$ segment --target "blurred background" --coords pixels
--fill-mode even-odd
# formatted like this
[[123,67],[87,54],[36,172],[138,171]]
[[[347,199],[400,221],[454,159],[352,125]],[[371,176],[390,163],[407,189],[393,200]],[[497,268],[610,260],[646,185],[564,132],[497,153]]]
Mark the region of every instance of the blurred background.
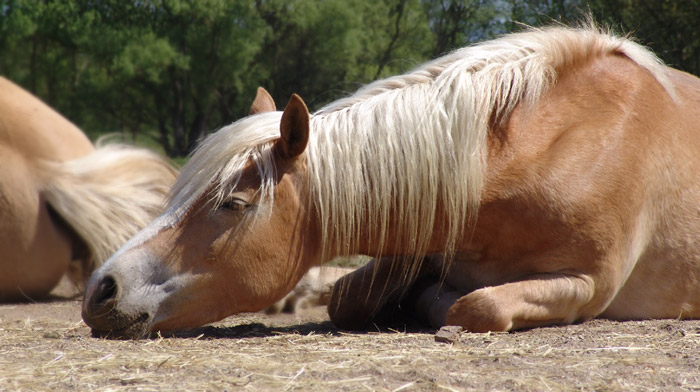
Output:
[[620,34],[630,34],[657,53],[668,65],[700,76],[700,0],[549,0],[463,0],[441,1],[411,0],[52,0],[0,0],[0,74],[28,89],[83,129],[93,140],[105,133],[118,133],[129,142],[144,145],[176,158],[186,156],[203,136],[247,114],[258,85],[269,90],[281,109],[293,92],[299,93],[313,111],[373,80],[403,72],[453,49],[519,29],[557,22],[574,24],[592,14],[594,20]]

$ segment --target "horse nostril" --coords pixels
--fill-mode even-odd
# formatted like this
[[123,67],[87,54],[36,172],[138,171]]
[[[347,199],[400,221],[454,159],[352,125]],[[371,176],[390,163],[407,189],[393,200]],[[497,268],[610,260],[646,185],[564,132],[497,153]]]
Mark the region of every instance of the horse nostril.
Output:
[[111,330],[114,323],[114,318],[117,317],[119,312],[115,311],[118,304],[117,297],[119,290],[117,282],[113,276],[106,275],[92,284],[86,289],[82,312],[83,319],[91,328],[99,330]]
[[115,299],[117,292],[117,285],[115,280],[110,276],[106,276],[99,283],[93,296],[94,304],[99,305],[105,305],[109,301]]

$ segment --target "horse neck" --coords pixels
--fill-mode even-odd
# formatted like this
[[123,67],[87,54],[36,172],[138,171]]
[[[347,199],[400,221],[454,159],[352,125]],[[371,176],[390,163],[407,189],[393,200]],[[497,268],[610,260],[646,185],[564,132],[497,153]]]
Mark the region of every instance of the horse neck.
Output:
[[442,248],[448,251],[453,248],[461,231],[472,224],[478,210],[484,185],[487,135],[489,127],[503,123],[519,103],[534,104],[554,83],[559,69],[600,53],[622,53],[647,69],[663,84],[665,77],[657,59],[641,47],[626,40],[601,34],[593,29],[575,30],[554,28],[547,30],[535,30],[458,51],[429,63],[408,74],[370,84],[353,96],[332,104],[315,115],[312,120],[312,135],[308,156],[311,194],[320,218],[323,241],[327,248],[335,247],[340,254],[366,250],[375,256],[398,252],[416,254],[435,250],[433,232],[446,233]]

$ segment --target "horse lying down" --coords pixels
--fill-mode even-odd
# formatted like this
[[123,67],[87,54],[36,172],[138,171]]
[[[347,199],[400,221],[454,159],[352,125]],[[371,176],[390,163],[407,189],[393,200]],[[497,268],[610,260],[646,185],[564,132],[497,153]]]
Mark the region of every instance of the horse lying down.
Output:
[[351,96],[328,105],[311,116],[301,98],[294,94],[283,112],[272,111],[274,105],[257,103],[265,109],[220,130],[203,142],[176,180],[165,212],[123,246],[91,277],[84,297],[83,318],[91,328],[118,336],[139,337],[154,331],[194,327],[240,312],[260,310],[284,297],[309,269],[339,255],[366,254],[378,256],[375,261],[338,281],[328,308],[332,321],[342,328],[363,329],[385,310],[400,305],[434,326],[459,325],[470,331],[504,331],[581,321],[596,317],[616,319],[700,318],[700,178],[700,79],[662,65],[653,54],[628,39],[617,37],[592,27],[577,29],[554,27],[527,31],[456,51],[403,75],[372,83]]
[[81,130],[38,99],[7,79],[0,78],[0,206],[0,302],[44,299],[67,272],[75,284],[82,285],[96,267],[161,212],[163,198],[174,181],[176,172],[163,158],[149,151],[116,144],[94,146]]
[[[37,98],[5,78],[0,77],[0,161],[3,165],[0,177],[0,302],[45,299],[66,273],[79,288],[91,273],[123,244],[162,212],[163,199],[175,180],[177,172],[165,159],[147,150],[116,144],[94,146],[81,130]],[[327,303],[331,285],[346,269],[329,269],[325,271],[313,270],[290,295],[271,307],[267,312],[288,311],[318,303]]]

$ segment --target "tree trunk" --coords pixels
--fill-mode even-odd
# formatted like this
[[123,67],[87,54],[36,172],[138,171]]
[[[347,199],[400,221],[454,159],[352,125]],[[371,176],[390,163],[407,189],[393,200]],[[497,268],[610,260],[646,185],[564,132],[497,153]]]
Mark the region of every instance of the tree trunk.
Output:
[[192,123],[189,131],[188,138],[187,153],[189,153],[195,148],[205,135],[206,130],[207,116],[202,110],[198,108],[194,119]]
[[173,149],[169,137],[169,132],[165,118],[159,115],[158,121],[159,141],[164,150],[165,154],[169,156],[173,156]]
[[401,32],[400,26],[404,13],[406,2],[405,0],[399,0],[393,10],[389,13],[395,15],[394,24],[394,29],[389,43],[382,57],[379,62],[377,71],[374,77],[375,80],[379,78],[384,68],[391,58],[392,51],[400,36]]
[[172,123],[172,133],[173,137],[172,152],[171,156],[183,156],[187,154],[187,148],[188,144],[186,139],[185,126],[185,102],[183,84],[181,79],[175,75],[174,71],[171,71],[171,75],[173,92]]

